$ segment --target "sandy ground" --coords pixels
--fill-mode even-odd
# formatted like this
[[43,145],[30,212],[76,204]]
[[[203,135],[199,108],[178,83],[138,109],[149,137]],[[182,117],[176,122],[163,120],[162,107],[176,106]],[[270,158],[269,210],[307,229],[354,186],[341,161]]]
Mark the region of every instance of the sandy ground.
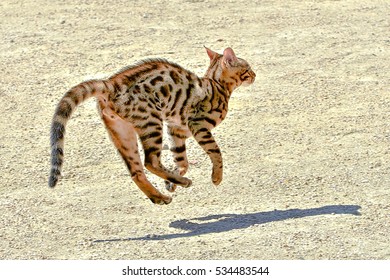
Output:
[[[167,1],[85,1],[3,0],[0,4],[1,39],[0,50],[0,169],[0,259],[390,259],[390,5],[388,1],[213,1],[209,0]],[[49,164],[49,127],[56,104],[69,87],[89,78],[109,76],[123,67],[144,58],[162,57],[178,63],[200,75],[207,69],[208,60],[203,44],[219,52],[230,45],[238,55],[251,63],[258,77],[254,85],[237,90],[232,97],[228,117],[214,132],[224,156],[224,180],[218,188],[211,184],[211,165],[208,158],[192,139],[188,144],[191,164],[188,176],[194,181],[190,189],[178,188],[169,206],[154,206],[133,183],[99,119],[94,99],[80,106],[70,121],[67,130],[63,179],[54,190],[47,187]],[[151,181],[164,191],[163,181],[149,174]]]

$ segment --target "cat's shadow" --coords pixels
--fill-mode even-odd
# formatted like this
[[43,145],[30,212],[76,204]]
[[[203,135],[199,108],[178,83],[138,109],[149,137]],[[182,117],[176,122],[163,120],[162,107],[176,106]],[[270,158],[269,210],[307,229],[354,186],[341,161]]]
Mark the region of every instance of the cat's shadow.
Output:
[[237,229],[243,229],[255,225],[263,224],[291,219],[303,218],[305,217],[325,215],[360,215],[359,210],[361,207],[357,205],[330,205],[321,207],[306,209],[300,209],[278,210],[264,212],[260,212],[244,214],[223,214],[211,215],[198,218],[177,220],[170,223],[170,227],[187,231],[182,233],[175,233],[159,235],[149,234],[142,237],[133,237],[117,239],[96,240],[92,242],[108,242],[123,241],[146,240],[164,240],[188,237],[213,233],[225,232]]

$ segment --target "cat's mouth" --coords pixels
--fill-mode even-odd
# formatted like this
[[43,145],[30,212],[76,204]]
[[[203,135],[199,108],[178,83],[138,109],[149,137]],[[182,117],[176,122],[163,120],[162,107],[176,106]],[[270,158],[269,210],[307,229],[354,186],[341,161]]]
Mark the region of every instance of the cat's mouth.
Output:
[[242,82],[242,86],[249,86],[254,83],[255,79],[255,76],[247,79],[246,79]]

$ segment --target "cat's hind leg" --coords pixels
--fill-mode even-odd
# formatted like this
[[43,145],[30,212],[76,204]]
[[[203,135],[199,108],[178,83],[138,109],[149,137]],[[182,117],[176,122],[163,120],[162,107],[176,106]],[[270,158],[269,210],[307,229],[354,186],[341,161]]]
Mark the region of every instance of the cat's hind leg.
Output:
[[132,125],[120,117],[112,110],[108,107],[104,108],[104,104],[99,103],[101,110],[101,116],[112,140],[126,164],[133,180],[137,185],[154,204],[168,204],[171,202],[172,198],[161,193],[148,181],[144,172],[138,148],[136,132]]

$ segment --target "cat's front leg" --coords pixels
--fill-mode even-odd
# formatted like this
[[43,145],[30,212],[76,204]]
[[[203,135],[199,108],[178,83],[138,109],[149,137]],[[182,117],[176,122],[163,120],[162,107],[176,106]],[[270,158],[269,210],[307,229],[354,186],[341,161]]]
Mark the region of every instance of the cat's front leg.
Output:
[[189,122],[189,126],[192,133],[195,139],[198,143],[209,156],[211,160],[213,165],[212,176],[212,181],[214,185],[218,185],[222,182],[223,170],[222,155],[220,150],[209,128],[210,124],[207,121],[197,120],[192,122]]
[[142,144],[144,151],[144,167],[154,174],[165,180],[170,182],[174,184],[180,185],[184,187],[188,187],[192,184],[191,180],[169,170],[161,163],[162,139],[163,128],[162,123],[158,125],[154,125],[151,129],[150,127],[145,129],[141,128],[144,126],[137,126],[136,129]]
[[[170,150],[173,154],[174,161],[176,166],[176,171],[180,176],[184,176],[187,171],[189,166],[187,157],[186,152],[186,147],[185,142],[187,138],[191,135],[189,131],[173,125],[167,125],[167,132],[169,136],[170,142]],[[176,184],[165,180],[166,188],[169,192],[174,192],[176,188]]]

